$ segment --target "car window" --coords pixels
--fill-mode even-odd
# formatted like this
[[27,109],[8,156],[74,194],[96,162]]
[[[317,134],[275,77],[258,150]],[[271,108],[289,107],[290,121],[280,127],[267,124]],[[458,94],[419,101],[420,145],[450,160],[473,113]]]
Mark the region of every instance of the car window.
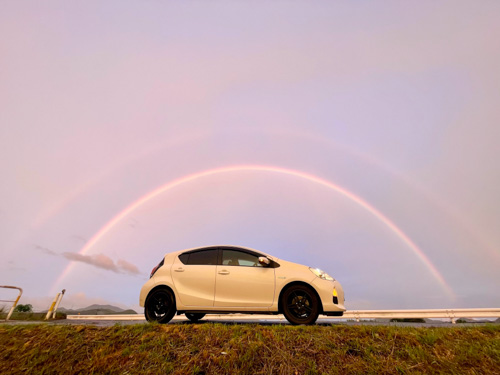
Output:
[[233,266],[262,267],[258,260],[258,256],[246,252],[235,250],[228,250],[222,249],[222,264],[224,265]]
[[[205,250],[188,253],[189,256],[185,264],[192,265],[216,265],[217,263],[218,249],[211,249],[209,250]],[[184,253],[180,258],[184,264],[184,260],[181,257],[185,255]]]
[[179,257],[180,261],[184,264],[188,264],[189,254],[190,253],[186,253],[179,255]]

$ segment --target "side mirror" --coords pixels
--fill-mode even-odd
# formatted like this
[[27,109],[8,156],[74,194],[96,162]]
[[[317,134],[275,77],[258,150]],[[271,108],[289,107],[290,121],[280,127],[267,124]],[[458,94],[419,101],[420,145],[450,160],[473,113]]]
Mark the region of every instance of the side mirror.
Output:
[[265,267],[265,266],[269,266],[270,264],[270,260],[268,258],[264,257],[259,257],[258,260],[261,265]]

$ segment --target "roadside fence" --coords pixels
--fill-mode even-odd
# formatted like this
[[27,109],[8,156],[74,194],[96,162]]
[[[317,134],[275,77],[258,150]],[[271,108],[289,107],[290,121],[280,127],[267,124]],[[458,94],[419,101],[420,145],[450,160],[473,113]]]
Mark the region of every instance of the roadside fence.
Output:
[[5,320],[8,321],[11,316],[23,292],[22,288],[14,286],[0,286],[0,288],[12,289],[16,289],[19,290],[19,294],[15,300],[0,300],[0,302],[6,302],[8,303],[13,302],[13,304]]

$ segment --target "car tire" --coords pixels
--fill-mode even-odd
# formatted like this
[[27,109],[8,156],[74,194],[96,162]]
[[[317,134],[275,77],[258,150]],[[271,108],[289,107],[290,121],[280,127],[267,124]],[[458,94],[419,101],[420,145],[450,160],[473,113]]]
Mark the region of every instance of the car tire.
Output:
[[315,323],[319,315],[320,305],[317,295],[312,288],[304,285],[294,285],[285,290],[285,291],[282,295],[281,304],[283,313],[286,319],[293,325],[310,325]]
[[174,316],[176,312],[175,296],[173,294],[170,290],[163,288],[157,289],[151,292],[146,299],[145,304],[145,316],[147,321],[152,322],[157,322],[161,324],[165,324],[169,322]]
[[185,313],[185,316],[192,322],[196,322],[203,318],[206,314],[202,313]]

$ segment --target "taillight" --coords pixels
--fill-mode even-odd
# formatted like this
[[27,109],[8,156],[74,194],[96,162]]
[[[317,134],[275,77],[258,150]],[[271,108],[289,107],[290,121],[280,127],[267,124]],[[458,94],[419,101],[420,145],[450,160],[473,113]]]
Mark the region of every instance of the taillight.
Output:
[[150,278],[152,277],[159,267],[159,265],[158,265],[154,267],[151,272],[150,277]]
[[164,259],[162,259],[162,261],[156,266],[152,269],[150,276],[150,278],[153,277],[153,276],[156,272],[164,263]]

